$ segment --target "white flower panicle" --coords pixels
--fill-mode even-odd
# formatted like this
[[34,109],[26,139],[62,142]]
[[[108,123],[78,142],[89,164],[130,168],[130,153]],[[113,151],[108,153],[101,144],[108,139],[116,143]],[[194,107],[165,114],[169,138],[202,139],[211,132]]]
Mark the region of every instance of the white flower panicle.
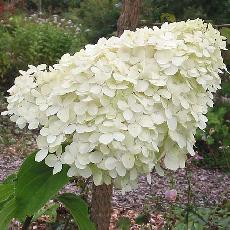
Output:
[[[138,29],[134,32],[125,31],[121,37],[101,38],[96,45],[88,45],[83,49],[72,56],[65,54],[58,63],[48,69],[46,65],[30,66],[28,72],[21,71],[21,76],[17,77],[14,86],[9,90],[8,105],[8,111],[3,113],[11,115],[11,119],[22,129],[28,123],[28,129],[40,128],[40,134],[37,139],[39,151],[36,156],[36,161],[44,160],[47,165],[54,168],[52,172],[57,173],[62,170],[62,164],[70,165],[68,176],[81,176],[85,178],[92,176],[95,185],[114,183],[118,187],[127,190],[136,185],[138,174],[149,174],[155,166],[159,172],[159,163],[163,162],[166,167],[172,170],[184,167],[187,153],[193,155],[194,135],[197,128],[205,129],[207,119],[205,115],[209,106],[213,107],[213,93],[220,88],[221,79],[218,75],[225,67],[221,54],[221,49],[225,49],[224,37],[209,24],[199,19],[185,22],[164,23],[160,29],[156,27]],[[64,142],[68,143],[62,152],[62,146]]]

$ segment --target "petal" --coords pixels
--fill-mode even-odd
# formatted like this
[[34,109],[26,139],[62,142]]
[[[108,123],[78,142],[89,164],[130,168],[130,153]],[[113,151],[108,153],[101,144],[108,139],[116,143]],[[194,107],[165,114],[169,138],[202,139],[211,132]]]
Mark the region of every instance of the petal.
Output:
[[62,170],[62,164],[59,160],[55,165],[53,170],[53,174],[56,174]]
[[91,152],[89,156],[89,159],[91,162],[96,164],[101,162],[102,160],[103,155],[102,154],[100,151],[93,151],[95,152]]
[[45,159],[48,154],[48,149],[42,149],[38,151],[35,157],[35,161],[40,162]]
[[133,112],[131,110],[127,109],[123,112],[123,115],[124,119],[128,121],[132,119],[133,117]]
[[78,176],[79,175],[78,172],[77,168],[75,166],[71,166],[73,167],[70,167],[67,173],[68,178],[69,177]]
[[97,85],[93,85],[90,89],[90,92],[94,94],[99,94],[101,91],[101,86]]
[[171,117],[173,118],[167,120],[167,124],[170,130],[174,130],[172,131],[176,130],[177,126],[177,121],[175,117]]
[[144,114],[141,118],[141,119],[139,123],[142,127],[147,127],[152,128],[154,126],[151,116],[145,115]]
[[39,149],[43,149],[47,147],[48,146],[46,137],[39,135],[36,140],[37,145]]
[[171,93],[166,89],[160,89],[159,91],[158,89],[158,93],[163,97],[167,99],[170,99],[171,97]]
[[73,164],[75,160],[74,155],[69,152],[64,152],[62,158],[62,159],[65,164],[69,164],[69,165]]
[[127,154],[122,155],[122,159],[121,159],[123,164],[126,169],[130,169],[133,168],[135,162],[135,158],[133,154],[125,153]]
[[172,150],[171,152],[167,153],[166,154],[164,159],[164,163],[166,167],[167,168],[175,171],[176,170],[179,168],[183,168],[185,167],[185,163],[186,157],[184,153],[183,153],[178,149],[176,150]]
[[90,104],[89,108],[88,106],[88,111],[89,115],[94,116],[98,113],[98,107],[94,104]]
[[175,56],[177,57],[173,57],[172,61],[173,65],[177,66],[181,66],[185,59],[185,57],[181,56]]
[[173,65],[169,65],[171,66],[164,70],[164,72],[165,74],[171,76],[171,75],[175,75],[177,73],[178,69],[178,67]]
[[77,102],[74,106],[74,112],[78,115],[84,115],[87,110],[87,106],[86,103],[80,102],[78,104]]
[[77,161],[79,160],[77,159],[76,158],[74,163],[77,169],[83,169],[87,167],[87,165],[83,165],[79,163],[81,162]]
[[122,163],[118,161],[116,165],[116,170],[119,176],[124,177],[126,174],[126,169]]
[[56,164],[58,160],[57,156],[54,154],[49,154],[45,159],[45,164],[49,166],[50,167],[54,167]]
[[90,163],[89,156],[89,154],[78,154],[77,157],[78,160],[81,165],[86,165]]
[[112,142],[113,138],[113,134],[109,133],[104,133],[106,134],[102,134],[99,138],[99,142],[105,145],[106,145]]
[[163,121],[166,121],[165,117],[162,115],[158,113],[154,113],[151,117],[152,117],[152,122],[153,120],[154,124],[161,124],[165,122]]
[[189,142],[187,142],[187,149],[191,156],[194,156],[195,154],[195,150],[194,152],[193,145]]
[[116,166],[117,159],[113,157],[110,157],[105,160],[105,165],[106,169],[111,170],[113,170]]
[[9,114],[9,111],[4,111],[0,113],[2,114],[0,115],[5,116]]
[[115,170],[111,170],[110,169],[109,174],[111,178],[116,178],[117,176],[117,171]]
[[66,107],[62,109],[57,113],[57,116],[61,121],[66,122],[69,120],[69,109],[70,108]]
[[128,130],[131,136],[136,137],[141,133],[142,129],[142,127],[138,124],[129,124],[128,126]]
[[34,122],[30,122],[28,126],[28,129],[34,129],[38,128],[39,122],[37,121],[32,121]]
[[119,109],[124,110],[128,108],[128,104],[124,101],[120,100],[118,100],[117,105]]
[[149,83],[148,81],[142,80],[138,80],[136,85],[134,86],[134,90],[138,92],[144,92],[148,89]]
[[115,132],[117,133],[113,133],[113,138],[116,140],[121,142],[125,139],[125,135],[124,134],[120,132]]
[[40,130],[40,134],[43,136],[48,136],[49,134],[49,129],[44,127]]
[[136,180],[137,178],[137,172],[136,168],[132,168],[134,169],[130,170],[130,180]]
[[157,166],[156,164],[155,169],[158,175],[163,176],[164,176],[164,171],[158,164]]
[[81,176],[84,178],[89,178],[92,174],[92,172],[90,168],[88,167],[84,168],[86,169],[79,169],[78,172],[80,175]]
[[67,134],[72,134],[76,129],[76,125],[74,124],[72,124],[68,126],[64,129],[64,133]]
[[114,97],[115,96],[115,92],[117,92],[113,89],[111,89],[107,87],[104,87],[103,90],[102,90],[105,95],[109,97]]
[[141,104],[135,103],[130,106],[130,107],[133,112],[138,113],[142,112],[143,110],[143,106]]
[[47,143],[49,143],[49,144],[54,142],[56,140],[56,136],[54,135],[48,135],[47,138]]
[[96,186],[103,184],[102,183],[102,172],[99,170],[98,170],[94,172],[93,175],[93,181]]
[[78,149],[81,154],[84,154],[89,152],[90,148],[89,144],[87,143],[79,143],[78,145]]
[[172,52],[169,50],[157,50],[155,54],[154,55],[155,58],[158,64],[163,65],[169,63],[169,61],[171,61],[173,56]]

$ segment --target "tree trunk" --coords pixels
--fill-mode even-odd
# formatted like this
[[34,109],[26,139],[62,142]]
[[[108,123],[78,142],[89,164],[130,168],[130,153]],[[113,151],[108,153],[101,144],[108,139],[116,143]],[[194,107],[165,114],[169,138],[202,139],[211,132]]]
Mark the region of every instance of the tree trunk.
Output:
[[[106,185],[104,184],[99,186],[95,186],[93,183],[92,197],[91,208],[91,218],[95,224],[97,230],[109,230],[110,221],[112,209],[111,201],[112,199],[113,185]],[[139,18],[140,11],[140,7],[142,2],[142,0],[123,0],[122,12],[118,20],[117,27],[117,35],[120,36],[126,28],[127,29],[134,30],[137,26]]]
[[93,183],[92,197],[91,208],[91,218],[95,224],[97,230],[107,230],[109,229],[112,207],[111,203],[112,197],[113,188],[112,184],[110,185],[106,185],[104,184],[99,186],[95,186]]
[[142,0],[123,0],[122,9],[121,14],[118,20],[117,27],[117,35],[120,36],[123,32],[123,31],[127,29],[131,30],[135,30],[138,24],[140,11]]

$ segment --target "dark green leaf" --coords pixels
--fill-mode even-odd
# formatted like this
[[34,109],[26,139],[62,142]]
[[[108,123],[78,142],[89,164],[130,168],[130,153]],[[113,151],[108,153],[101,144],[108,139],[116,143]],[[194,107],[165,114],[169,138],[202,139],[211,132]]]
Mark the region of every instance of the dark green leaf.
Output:
[[10,222],[14,217],[15,216],[16,204],[14,197],[13,199],[11,199],[7,202],[6,202],[0,212],[0,229],[3,230],[7,230],[8,228],[8,226]]
[[95,229],[94,225],[90,220],[88,211],[88,207],[85,201],[80,198],[80,197],[70,193],[66,193],[59,196],[58,195],[58,200],[63,203],[68,210],[69,210],[77,224],[80,230],[93,230]]
[[121,230],[129,230],[131,226],[131,220],[127,217],[120,217],[117,223],[117,228]]
[[145,224],[147,224],[149,222],[150,214],[148,213],[144,214],[142,214],[136,217],[138,218],[135,219],[135,223],[140,225]]
[[27,216],[32,216],[48,202],[69,180],[67,176],[67,166],[59,173],[53,176],[52,168],[48,167],[44,162],[35,162],[35,152],[28,157],[26,159],[22,165],[19,171],[17,179],[16,190],[16,202],[17,208],[16,213],[18,218],[24,218]]

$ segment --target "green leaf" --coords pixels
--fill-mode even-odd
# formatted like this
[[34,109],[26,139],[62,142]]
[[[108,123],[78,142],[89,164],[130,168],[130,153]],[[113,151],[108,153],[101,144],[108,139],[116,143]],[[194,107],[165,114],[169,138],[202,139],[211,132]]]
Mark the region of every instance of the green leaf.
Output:
[[8,198],[14,194],[15,188],[14,184],[0,184],[0,204],[1,204],[7,200]]
[[55,203],[50,203],[52,204],[48,204],[43,207],[33,216],[33,220],[35,220],[42,216],[42,215],[46,215],[49,216],[49,220],[52,222],[53,221],[55,221],[57,214],[56,210],[59,208],[59,205]]
[[11,183],[12,184],[13,183],[14,185],[17,179],[17,174],[15,173],[12,174],[10,174],[3,182],[3,184],[7,184]]
[[35,153],[28,156],[22,165],[18,173],[17,181],[16,186],[16,202],[17,208],[16,213],[18,218],[24,218],[27,216],[32,216],[40,209],[69,181],[69,179],[67,176],[67,172],[68,168],[66,167],[59,173],[54,176],[52,172],[52,168],[48,167],[44,162],[35,162]]
[[207,143],[210,145],[214,144],[215,140],[210,136],[208,136],[207,139]]
[[16,202],[14,198],[12,199],[11,199],[6,203],[5,204],[1,210],[0,213],[0,229],[3,230],[7,230],[8,228],[8,226],[11,220],[14,218],[15,214],[16,206]]
[[90,230],[94,230],[95,228],[94,224],[91,222],[89,216],[88,211],[88,207],[85,201],[80,198],[80,197],[70,193],[66,193],[57,197],[58,200],[63,203],[68,210],[69,210],[77,224],[80,230],[86,230],[84,229]]
[[131,226],[131,220],[127,217],[120,217],[117,223],[117,228],[121,230],[129,230]]
[[148,223],[150,218],[150,214],[148,213],[144,213],[146,214],[141,214],[136,217],[135,222],[135,223],[140,225],[145,224],[147,224]]

